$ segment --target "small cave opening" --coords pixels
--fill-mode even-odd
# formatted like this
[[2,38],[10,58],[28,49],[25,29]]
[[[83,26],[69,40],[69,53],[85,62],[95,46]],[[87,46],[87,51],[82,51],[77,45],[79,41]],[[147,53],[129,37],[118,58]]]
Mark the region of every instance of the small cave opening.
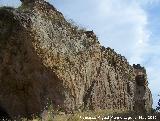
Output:
[[5,109],[1,106],[0,107],[0,121],[3,120],[11,120],[11,117],[10,116]]

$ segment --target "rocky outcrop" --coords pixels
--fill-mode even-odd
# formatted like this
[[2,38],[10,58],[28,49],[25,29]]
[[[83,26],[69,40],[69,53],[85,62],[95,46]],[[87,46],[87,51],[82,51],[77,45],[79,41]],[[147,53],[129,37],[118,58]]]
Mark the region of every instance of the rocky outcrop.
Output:
[[[31,2],[28,0],[22,0],[23,4],[18,9],[6,8],[1,8],[0,11],[0,106],[4,108],[8,114],[12,117],[20,115],[23,116],[29,116],[36,113],[41,113],[48,105],[52,104],[54,108],[61,110],[67,113],[70,113],[79,110],[111,109],[132,110],[139,110],[142,106],[145,112],[150,110],[152,103],[152,97],[148,87],[145,72],[139,73],[142,69],[135,65],[131,66],[124,57],[116,53],[113,49],[104,47],[100,45],[96,36],[93,31],[87,31],[79,29],[77,27],[66,21],[62,14],[51,5],[43,0],[34,0]],[[142,105],[140,107],[136,105]]]
[[135,63],[133,66],[135,74],[136,74],[135,78],[136,84],[136,90],[134,99],[135,101],[134,110],[138,112],[145,112],[145,111],[149,112],[152,106],[152,96],[150,91],[148,87],[148,84],[146,72],[145,68],[140,66],[140,64],[135,65]]

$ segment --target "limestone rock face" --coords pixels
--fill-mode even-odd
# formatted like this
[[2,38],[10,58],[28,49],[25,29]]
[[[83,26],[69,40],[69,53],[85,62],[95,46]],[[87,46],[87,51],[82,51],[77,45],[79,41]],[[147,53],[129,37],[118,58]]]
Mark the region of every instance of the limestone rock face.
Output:
[[[78,28],[65,20],[62,14],[51,5],[43,0],[35,0],[34,4],[31,3],[21,7],[19,9],[5,8],[0,8],[0,106],[4,108],[11,117],[19,115],[28,116],[32,114],[39,113],[47,106],[51,104],[56,108],[69,113],[79,110],[111,109],[132,110],[138,110],[140,107],[136,105],[141,105],[144,111],[149,111],[152,104],[152,96],[145,79],[146,74],[144,71],[140,74],[137,72],[136,65],[131,66],[124,57],[116,53],[113,49],[104,47],[100,45],[93,31],[86,31]],[[139,100],[141,100],[142,104],[138,104]]]

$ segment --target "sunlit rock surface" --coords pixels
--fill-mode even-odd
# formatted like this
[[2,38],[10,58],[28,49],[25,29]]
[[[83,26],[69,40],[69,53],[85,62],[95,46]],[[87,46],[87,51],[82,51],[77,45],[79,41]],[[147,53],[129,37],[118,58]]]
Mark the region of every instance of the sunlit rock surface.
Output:
[[145,69],[138,65],[131,66],[124,57],[116,53],[113,49],[104,47],[100,45],[94,31],[86,31],[75,26],[65,20],[64,16],[51,5],[43,0],[20,0],[23,2],[22,6],[17,9],[9,8],[1,8],[0,11],[0,105],[11,117],[20,115],[23,116],[29,116],[32,114],[39,114],[48,106],[52,104],[54,108],[58,109],[66,113],[72,113],[76,111],[103,109],[110,109],[133,110],[144,112],[145,111],[150,111],[152,104],[152,96],[147,84]]

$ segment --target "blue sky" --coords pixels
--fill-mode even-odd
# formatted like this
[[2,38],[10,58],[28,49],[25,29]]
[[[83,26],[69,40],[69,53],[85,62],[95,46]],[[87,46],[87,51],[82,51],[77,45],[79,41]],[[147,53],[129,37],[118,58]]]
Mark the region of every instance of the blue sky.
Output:
[[[99,39],[100,43],[106,47],[110,47],[115,49],[119,53],[125,56],[131,64],[135,63],[135,64],[139,63],[146,67],[148,76],[149,86],[152,92],[154,102],[153,106],[155,107],[157,105],[158,95],[160,92],[160,77],[159,79],[160,71],[160,33],[159,35],[160,29],[160,0],[47,0],[51,3],[60,11],[62,12],[67,19],[71,19],[75,21],[78,25],[94,31],[97,35]],[[0,0],[0,6],[4,5],[15,6],[21,5],[18,0]]]

